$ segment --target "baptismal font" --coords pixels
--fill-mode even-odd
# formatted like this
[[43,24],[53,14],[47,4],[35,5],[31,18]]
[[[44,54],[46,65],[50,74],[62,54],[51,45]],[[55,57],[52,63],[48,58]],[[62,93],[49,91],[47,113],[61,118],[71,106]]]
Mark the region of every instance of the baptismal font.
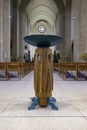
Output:
[[53,58],[52,49],[49,48],[49,47],[57,45],[59,43],[63,40],[63,38],[58,36],[52,35],[32,35],[24,37],[24,40],[28,43],[32,45],[37,47],[36,51],[35,49],[35,53],[34,70],[34,83],[35,97],[33,97],[31,102],[28,107],[28,110],[31,110],[35,108],[35,106],[39,105],[41,107],[47,107],[45,106],[50,105],[54,110],[58,110],[58,106],[56,102],[56,100],[53,96],[52,98],[53,82]]

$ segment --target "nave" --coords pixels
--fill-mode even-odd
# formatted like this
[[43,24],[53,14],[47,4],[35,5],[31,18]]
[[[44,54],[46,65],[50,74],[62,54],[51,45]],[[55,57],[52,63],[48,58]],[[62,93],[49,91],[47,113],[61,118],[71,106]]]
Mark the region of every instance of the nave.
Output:
[[7,81],[0,81],[0,130],[42,130],[40,129],[49,130],[87,130],[87,81],[66,81],[59,77],[57,72],[54,72],[54,83],[53,87],[54,87],[52,96],[56,98],[58,104],[59,110],[57,111],[53,110],[48,106],[44,108],[40,108],[38,105],[35,110],[32,110],[30,111],[27,109],[32,97],[34,97],[34,92],[33,75],[33,71],[26,76],[20,80],[18,81],[19,80],[11,81],[13,80]]

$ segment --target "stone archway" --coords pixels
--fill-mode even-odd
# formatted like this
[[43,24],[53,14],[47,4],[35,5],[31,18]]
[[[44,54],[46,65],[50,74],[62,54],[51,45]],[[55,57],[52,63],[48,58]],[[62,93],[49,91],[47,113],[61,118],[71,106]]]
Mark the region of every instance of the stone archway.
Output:
[[[54,31],[56,35],[61,35],[64,39],[64,44],[63,42],[60,46],[60,52],[62,56],[68,55],[70,52],[70,48],[71,50],[70,45],[70,40],[71,30],[68,30],[67,25],[67,20],[68,22],[69,28],[71,28],[71,24],[70,26],[71,20],[69,18],[71,14],[71,11],[69,17],[67,16],[68,12],[68,8],[70,12],[71,8],[70,10],[71,6],[70,8],[71,1],[69,0],[60,0],[62,1],[58,0],[54,0],[54,1],[56,5],[58,10],[58,14],[56,16],[55,22],[56,20],[54,27],[55,25],[55,28],[53,31]],[[33,20],[30,21],[35,21],[36,18],[36,22],[36,23],[31,22],[31,24],[36,25],[37,21],[43,20],[41,21],[44,21],[45,19],[46,23],[47,23],[51,22],[52,25],[52,20],[54,19],[47,20],[49,19],[47,19],[52,14],[48,13],[48,15],[46,19],[46,14],[47,12],[46,13],[42,13],[42,12],[46,12],[43,10],[43,11],[39,13],[37,18],[36,15],[34,15]],[[25,0],[27,1],[21,0],[19,7],[20,10],[23,11],[25,10],[28,5],[30,1],[31,0]],[[32,26],[30,25],[32,29],[31,29],[33,33],[34,34]],[[32,2],[34,5],[35,0],[33,0]],[[43,18],[39,19],[40,16]],[[42,14],[44,15],[43,17],[42,16]],[[32,19],[32,17],[29,18],[31,19]],[[55,30],[56,29],[57,27],[57,30]],[[66,43],[66,48],[65,46]],[[40,0],[39,2],[41,2]],[[27,16],[29,17],[29,15]],[[50,31],[52,32],[52,30]],[[46,2],[47,4],[47,1]]]

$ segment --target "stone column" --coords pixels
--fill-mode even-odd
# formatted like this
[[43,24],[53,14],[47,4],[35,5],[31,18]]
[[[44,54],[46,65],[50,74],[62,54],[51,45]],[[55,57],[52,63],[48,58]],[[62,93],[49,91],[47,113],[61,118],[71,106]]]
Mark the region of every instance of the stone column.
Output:
[[74,46],[74,61],[80,61],[80,54],[81,40],[81,30],[80,26],[81,22],[81,0],[73,0],[72,3],[72,10],[73,16],[74,20],[73,18],[74,22],[73,20],[74,24],[73,22],[74,25],[73,28],[73,32],[74,34],[73,33],[74,37],[73,35],[74,40],[73,38]]
[[29,35],[29,28],[26,14],[27,13],[19,11],[19,56],[23,56],[21,57],[24,58],[24,53],[25,47],[26,45],[28,50],[29,49],[29,45],[25,42],[23,38],[27,35]]
[[20,30],[22,30],[22,26],[21,21],[22,23],[21,17],[22,17],[20,12],[16,4],[16,7],[13,2],[12,5],[13,5],[12,8],[12,42],[11,55],[14,57],[16,57],[17,61],[20,56],[21,39],[20,41],[20,39],[22,31]]
[[19,11],[19,56],[22,56],[22,47],[23,49],[22,44],[22,13],[23,12]]
[[67,61],[71,61],[71,2],[72,1],[68,0],[66,2],[66,9],[65,13],[66,11],[65,16],[65,49],[66,59]]
[[26,24],[26,16],[24,12],[22,14],[22,48],[21,53],[22,51],[22,57],[24,57],[24,55],[25,45],[27,48],[25,49],[29,48],[27,47],[28,45],[24,40],[23,38],[27,35],[26,31],[27,33]]
[[25,45],[28,46],[28,44],[23,40],[24,36],[28,35],[28,33],[27,33],[29,29],[28,30],[27,22],[27,18],[25,14],[27,13],[23,12],[16,7],[13,7],[13,16],[12,29],[12,33],[13,31],[12,36],[12,55],[16,57],[18,60],[20,56],[21,58],[22,56],[22,61],[24,57],[24,53]]
[[72,3],[73,1],[72,6],[72,10],[74,18],[74,61],[83,61],[81,57],[82,57],[82,53],[87,52],[87,1],[85,0],[73,0]]
[[59,14],[59,35],[63,37],[64,39],[64,41],[59,44],[60,53],[61,57],[61,61],[64,61],[65,53],[65,12],[63,12],[64,10]]
[[2,56],[3,52],[3,50],[2,52],[3,48],[3,41],[2,28],[2,1],[4,0],[0,0],[0,62],[3,61],[3,54]]
[[17,22],[18,22],[17,19],[17,7],[14,7],[14,4],[12,7],[12,44],[11,42],[12,46],[11,51],[11,56],[17,58],[17,36],[18,38],[17,31],[17,27],[18,29]]
[[10,0],[0,0],[0,61],[1,61],[5,62],[10,61],[10,17],[11,19],[10,14]]

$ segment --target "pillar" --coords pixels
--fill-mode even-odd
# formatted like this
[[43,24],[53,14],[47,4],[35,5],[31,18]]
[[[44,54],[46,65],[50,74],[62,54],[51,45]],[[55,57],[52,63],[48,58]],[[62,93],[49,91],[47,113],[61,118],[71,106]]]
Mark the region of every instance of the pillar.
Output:
[[0,61],[5,62],[10,61],[10,25],[11,21],[9,20],[11,20],[10,11],[10,0],[0,0]]
[[85,61],[83,60],[82,59],[82,55],[85,51],[87,54],[87,8],[86,4],[87,6],[87,1],[85,0],[73,0],[72,3],[72,10],[74,21],[73,20],[74,24],[73,22],[74,26],[74,31],[73,29],[74,37],[73,35],[74,39],[73,37],[74,45],[74,61],[78,62]]
[[67,61],[71,61],[71,1],[69,0],[66,1],[66,6],[65,19],[65,49],[66,59]]

